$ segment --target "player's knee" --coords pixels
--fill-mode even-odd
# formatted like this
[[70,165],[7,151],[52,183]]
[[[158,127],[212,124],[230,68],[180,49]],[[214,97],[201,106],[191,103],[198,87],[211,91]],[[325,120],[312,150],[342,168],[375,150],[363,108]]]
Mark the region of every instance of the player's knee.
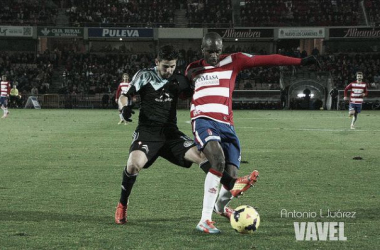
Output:
[[126,167],[127,172],[132,175],[135,175],[139,173],[141,169],[137,164],[133,163],[129,164]]
[[212,156],[212,160],[210,160],[211,164],[213,168],[220,172],[223,172],[225,167],[225,160],[223,155],[219,154],[213,154]]

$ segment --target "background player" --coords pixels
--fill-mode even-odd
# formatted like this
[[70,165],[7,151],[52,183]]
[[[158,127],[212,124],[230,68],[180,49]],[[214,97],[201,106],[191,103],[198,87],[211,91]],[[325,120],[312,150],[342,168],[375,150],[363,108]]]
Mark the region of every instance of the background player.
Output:
[[[180,75],[173,75],[176,65],[178,57],[178,53],[173,46],[167,45],[161,48],[155,61],[157,67],[142,70],[136,73],[131,83],[131,86],[126,95],[130,99],[134,94],[139,93],[141,101],[140,105],[139,122],[133,136],[133,140],[130,147],[127,165],[123,171],[121,196],[115,214],[115,223],[124,225],[127,221],[127,206],[131,192],[137,176],[142,168],[149,168],[155,161],[159,157],[163,157],[172,163],[185,168],[191,167],[192,163],[196,163],[207,172],[211,166],[207,160],[197,149],[193,140],[188,137],[177,128],[177,104],[179,96],[186,97],[191,97],[192,91],[189,83],[185,77]],[[237,196],[250,187],[253,183],[249,176],[238,178],[233,178],[226,173],[223,174],[222,184],[229,188],[233,195]],[[130,106],[126,105],[127,100],[122,99],[123,104],[122,113],[125,120],[130,121],[132,113]]]
[[123,118],[122,113],[122,109],[124,105],[122,103],[120,99],[125,97],[121,95],[124,94],[126,94],[128,91],[130,87],[129,75],[128,73],[124,73],[122,76],[122,81],[119,85],[116,92],[115,97],[115,101],[118,105],[119,115],[120,120],[118,124],[120,125],[121,124],[124,122],[125,125],[127,125],[127,121]]
[[[222,214],[229,209],[227,206],[232,197],[230,192],[222,186],[219,193],[214,191],[219,189],[219,184],[222,174],[225,170],[232,176],[236,176],[240,165],[241,150],[240,149],[240,143],[235,131],[233,120],[232,103],[232,94],[234,90],[236,77],[241,70],[261,66],[265,66],[296,65],[316,63],[316,58],[313,56],[302,59],[287,57],[279,55],[257,56],[239,52],[231,55],[221,55],[223,48],[222,38],[218,33],[210,32],[205,35],[202,41],[202,47],[203,59],[194,62],[189,65],[186,70],[186,76],[194,83],[194,93],[191,106],[191,115],[194,137],[199,150],[203,152],[211,164],[211,169],[206,176],[204,190],[202,217],[196,229],[208,233],[219,233],[220,231],[213,225],[212,216],[212,211]],[[254,178],[257,178],[258,172],[257,172]]]
[[[363,82],[363,73],[361,72],[357,72],[356,74],[356,78],[357,80],[351,83],[345,88],[344,93],[344,100],[347,101],[349,100],[349,117],[352,118],[350,129],[355,129],[354,125],[357,119],[358,115],[361,111],[364,96],[368,95],[367,83]],[[351,90],[350,99],[347,97],[348,93],[348,90]]]
[[3,116],[0,118],[7,118],[9,114],[8,105],[8,99],[10,92],[11,89],[9,81],[7,81],[7,78],[4,74],[2,77],[0,92],[0,102],[1,108],[3,111]]

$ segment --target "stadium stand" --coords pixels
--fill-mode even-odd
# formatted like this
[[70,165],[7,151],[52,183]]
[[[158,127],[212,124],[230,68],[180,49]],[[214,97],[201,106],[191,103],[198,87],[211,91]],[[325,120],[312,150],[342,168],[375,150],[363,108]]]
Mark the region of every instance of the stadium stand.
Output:
[[53,1],[47,0],[37,1],[39,0],[20,0],[16,1],[12,0],[2,0],[0,7],[0,21],[2,25],[54,25],[56,21],[57,5]]
[[[239,1],[223,0],[156,0],[152,1],[142,0],[113,0],[109,1],[93,0],[29,0],[3,0],[0,9],[0,24],[6,26],[46,26],[125,27],[179,27],[178,19],[183,27],[219,28],[248,27],[308,27],[312,26],[325,27],[357,26],[376,27],[380,21],[380,6],[378,1],[370,0],[359,1],[351,0],[243,0]],[[126,72],[132,75],[142,68],[151,66],[154,56],[155,46],[159,46],[159,42],[150,41],[152,49],[145,52],[135,52],[129,48],[117,47],[115,40],[111,48],[109,41],[99,39],[94,41],[89,38],[73,38],[69,44],[67,39],[61,43],[81,49],[55,49],[51,51],[40,45],[53,37],[24,39],[29,43],[25,48],[28,52],[7,51],[4,47],[0,53],[0,72],[9,76],[12,82],[17,83],[20,93],[30,94],[32,89],[37,89],[39,94],[94,95],[113,94],[117,87],[122,73]],[[322,64],[322,68],[309,68],[318,81],[320,76],[318,72],[330,72],[333,85],[342,90],[354,77],[354,73],[358,70],[363,71],[366,82],[370,83],[370,89],[378,90],[380,85],[380,54],[374,40],[363,43],[359,46],[344,45],[327,39],[321,54],[317,48],[308,50],[310,54],[317,55]],[[242,71],[236,79],[236,87],[243,99],[257,97],[255,91],[259,91],[264,97],[274,91],[275,100],[279,100],[283,87],[281,83],[283,70],[298,75],[304,74],[302,68],[286,67],[260,67]],[[178,70],[183,73],[188,63],[201,58],[200,50],[185,45],[180,51]],[[257,49],[249,43],[234,43],[230,41],[226,46],[224,52],[231,53],[242,51],[253,54],[269,54],[264,48]],[[294,57],[304,57],[309,54],[305,50],[295,47],[282,48],[274,46],[278,53]],[[257,104],[242,104],[242,108],[256,107],[269,108],[278,107],[278,102],[268,103],[262,100]],[[4,39],[1,44],[11,47],[12,41]],[[67,15],[65,20],[57,21],[62,14]],[[58,38],[52,44],[60,44]],[[243,90],[249,93],[244,98]]]
[[0,53],[0,73],[7,75],[10,80],[16,85],[21,93],[26,94],[30,93],[32,88],[36,87],[41,95],[49,92],[50,86],[52,83],[52,77],[54,66],[56,62],[56,56],[54,52],[44,51],[46,52],[42,54],[26,53],[10,53],[4,52]]
[[243,5],[240,10],[241,22],[242,26],[263,27],[290,26],[350,26],[360,24],[361,13],[362,9],[359,5],[359,1],[353,0],[344,1],[342,0],[291,0],[284,1],[276,0],[245,0]]
[[70,18],[70,24],[73,26],[101,26],[105,27],[110,26],[145,27],[174,27],[174,12],[177,7],[176,1],[170,0],[140,1],[116,0],[107,1],[97,0],[72,0],[71,5],[67,10],[67,14]]

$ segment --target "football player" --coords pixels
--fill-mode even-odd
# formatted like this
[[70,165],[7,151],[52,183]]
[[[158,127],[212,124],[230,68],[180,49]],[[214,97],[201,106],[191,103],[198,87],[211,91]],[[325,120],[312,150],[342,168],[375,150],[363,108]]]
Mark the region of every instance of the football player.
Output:
[[122,76],[122,81],[119,85],[115,95],[115,101],[118,105],[119,115],[120,120],[118,124],[120,124],[119,125],[123,123],[126,125],[127,125],[127,121],[123,118],[122,113],[122,109],[124,105],[122,104],[122,100],[120,99],[126,98],[122,95],[127,93],[130,87],[129,75],[128,73],[124,73]]
[[[355,129],[355,123],[357,119],[358,115],[361,111],[362,107],[363,99],[368,93],[367,83],[363,82],[363,73],[361,72],[357,72],[356,75],[356,81],[352,82],[345,88],[344,93],[344,100],[347,101],[349,100],[349,117],[352,118],[350,129]],[[350,98],[348,98],[348,90],[351,90]]]
[[[232,176],[237,176],[237,172],[239,168],[241,155],[240,143],[235,131],[233,119],[232,100],[236,77],[240,71],[254,67],[266,66],[305,65],[318,62],[314,56],[308,57],[302,59],[276,55],[257,56],[239,52],[229,55],[222,55],[223,45],[222,37],[218,33],[210,32],[203,37],[201,48],[203,56],[203,59],[191,63],[187,68],[185,73],[194,85],[194,93],[192,98],[191,111],[190,115],[192,120],[193,133],[198,149],[202,151],[211,164],[211,169],[206,176],[204,194],[202,216],[200,221],[196,228],[197,230],[207,233],[219,233],[220,231],[213,225],[212,216],[213,210],[219,214],[224,214],[226,210],[231,210],[227,206],[232,197],[231,192],[222,186],[219,193],[213,190],[219,190],[219,184],[223,173],[226,171]],[[259,173],[256,172],[254,177],[255,181]]]
[[[132,121],[131,118],[133,111],[128,103],[132,96],[138,93],[141,99],[138,125],[133,135],[133,139],[129,151],[129,155],[125,169],[123,170],[120,201],[117,206],[115,214],[115,223],[124,225],[127,221],[127,211],[129,198],[136,179],[142,169],[147,169],[155,162],[158,157],[162,157],[172,163],[184,168],[190,168],[193,162],[197,164],[207,173],[211,166],[205,157],[200,153],[195,145],[193,140],[180,131],[177,126],[177,103],[179,97],[187,98],[191,96],[193,91],[188,81],[184,76],[173,74],[176,67],[178,56],[178,52],[172,45],[167,45],[160,48],[158,55],[155,61],[156,67],[138,71],[132,79],[130,88],[125,95],[128,100],[124,99],[123,102],[122,115],[126,121]],[[236,196],[238,196],[243,192],[252,186],[254,182],[250,175],[238,178],[233,178],[226,173],[223,173],[222,184]]]
[[9,114],[8,105],[8,96],[9,98],[11,88],[10,85],[9,81],[7,81],[7,78],[4,74],[2,77],[0,92],[0,102],[1,108],[3,111],[3,116],[0,118],[7,118]]

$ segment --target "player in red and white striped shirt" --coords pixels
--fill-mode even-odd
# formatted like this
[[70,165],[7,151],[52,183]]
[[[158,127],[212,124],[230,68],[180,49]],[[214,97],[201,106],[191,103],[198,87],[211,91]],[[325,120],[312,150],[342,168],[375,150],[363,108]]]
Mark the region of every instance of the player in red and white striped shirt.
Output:
[[[358,113],[362,112],[361,111],[363,101],[363,97],[367,95],[368,94],[367,83],[363,82],[363,73],[361,72],[357,72],[356,74],[356,78],[357,80],[351,83],[345,88],[344,93],[344,100],[346,101],[350,100],[349,107],[349,117],[352,117],[351,125],[351,129],[355,129],[354,125],[357,119]],[[348,91],[351,90],[350,98],[348,98]]]
[[[236,78],[239,72],[245,69],[262,66],[299,65],[304,65],[318,62],[314,56],[302,59],[287,57],[279,55],[256,56],[240,52],[228,55],[221,55],[223,47],[222,37],[219,34],[212,32],[205,35],[202,42],[202,51],[204,59],[199,60],[192,63],[187,67],[185,75],[192,81],[194,88],[194,93],[191,106],[191,115],[193,132],[198,149],[203,152],[211,164],[211,168],[206,176],[204,190],[202,217],[196,229],[208,233],[217,233],[221,232],[214,226],[211,219],[213,209],[217,214],[225,215],[231,211],[227,206],[232,197],[231,192],[222,186],[218,194],[220,180],[224,169],[233,176],[237,176],[237,171],[240,165],[240,143],[234,129],[232,105],[232,94],[234,90]],[[254,185],[258,176],[258,171],[254,171],[249,177]]]
[[124,73],[122,77],[123,78],[123,82],[120,83],[116,92],[115,98],[115,102],[118,103],[118,107],[120,120],[118,124],[122,124],[124,122],[125,125],[127,125],[127,120],[126,122],[122,115],[123,102],[120,100],[127,97],[121,94],[126,94],[130,88],[131,87],[129,79],[129,75],[128,73]]
[[3,116],[0,118],[4,118],[8,117],[9,112],[8,109],[8,99],[10,92],[11,89],[10,84],[5,75],[3,75],[2,78],[0,90],[0,102],[1,108],[3,111]]

